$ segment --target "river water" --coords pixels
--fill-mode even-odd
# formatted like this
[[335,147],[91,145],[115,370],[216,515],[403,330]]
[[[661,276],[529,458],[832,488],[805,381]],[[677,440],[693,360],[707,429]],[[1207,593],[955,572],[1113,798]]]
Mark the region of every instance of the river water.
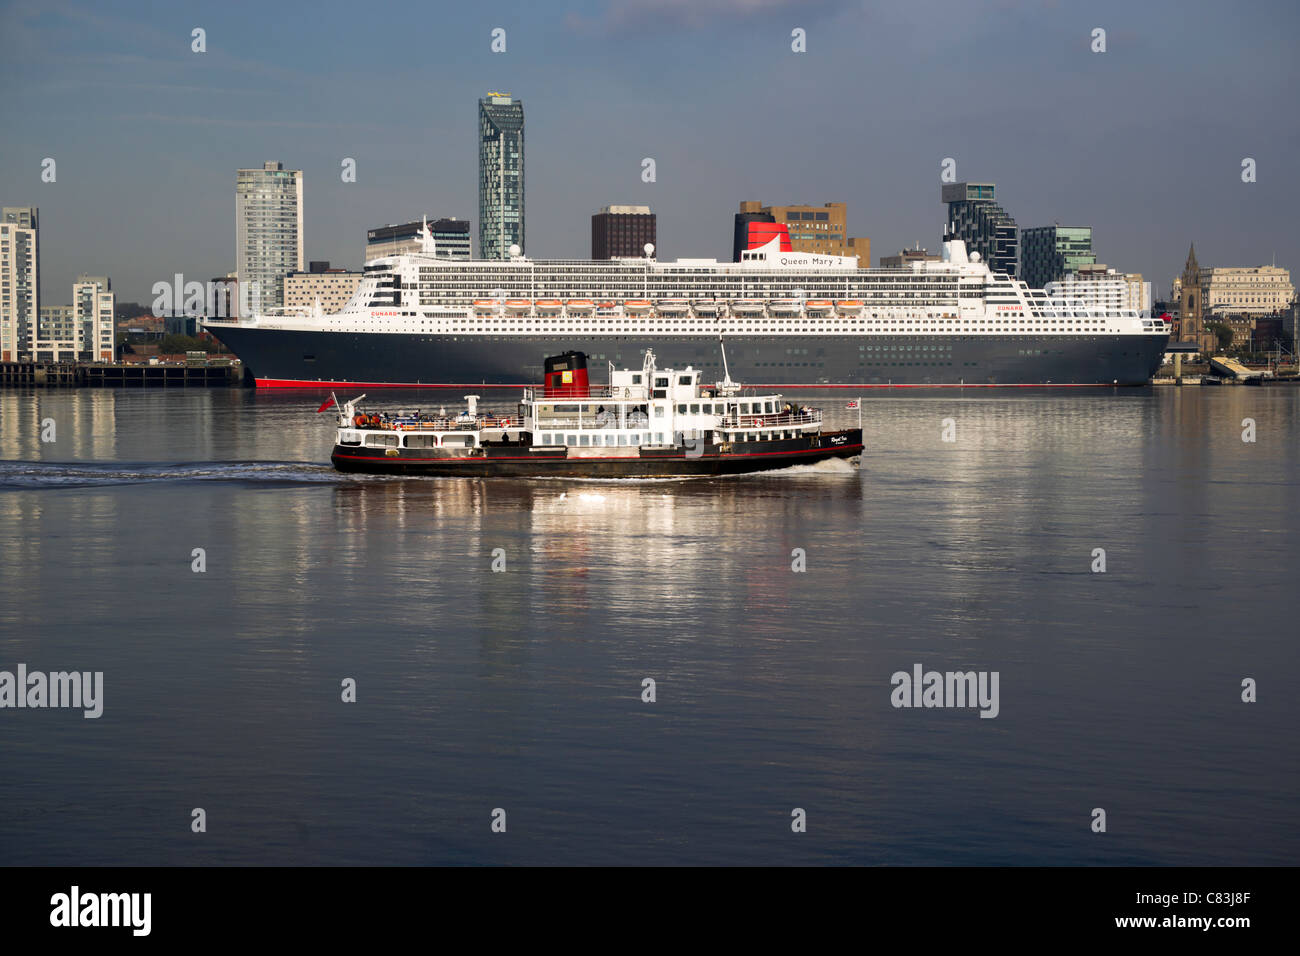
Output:
[[[87,720],[78,709],[0,708],[0,864],[1285,864],[1300,851],[1294,810],[1300,789],[1297,623],[1300,389],[1276,388],[873,392],[861,403],[867,450],[858,468],[840,462],[751,477],[682,481],[488,481],[341,476],[328,467],[332,415],[315,415],[319,395],[236,390],[0,392],[0,670],[103,672],[102,717]],[[893,675],[915,667],[999,675],[996,718],[973,707],[893,707]],[[858,419],[841,396],[801,395],[843,426]],[[384,404],[432,406],[443,400],[392,392]],[[193,809],[205,811],[206,832],[192,832]],[[1242,701],[1245,680],[1256,681],[1256,702]]]

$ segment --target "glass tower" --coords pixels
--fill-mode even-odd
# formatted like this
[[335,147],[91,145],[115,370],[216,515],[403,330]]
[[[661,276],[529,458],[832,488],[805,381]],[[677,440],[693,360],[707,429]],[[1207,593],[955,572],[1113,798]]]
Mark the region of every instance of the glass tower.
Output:
[[241,301],[247,301],[254,313],[283,306],[283,280],[286,275],[304,270],[303,213],[303,179],[301,170],[285,170],[280,162],[266,162],[261,169],[238,169],[236,189],[237,247],[236,265]]
[[518,245],[521,252],[525,249],[524,142],[524,116],[522,103],[508,94],[492,93],[479,101],[479,256],[484,259],[508,258],[510,245]]
[[1022,278],[1031,288],[1042,289],[1052,282],[1059,282],[1068,274],[1076,273],[1082,266],[1096,264],[1096,256],[1092,247],[1091,227],[1072,227],[1050,226],[1023,229],[1021,248]]

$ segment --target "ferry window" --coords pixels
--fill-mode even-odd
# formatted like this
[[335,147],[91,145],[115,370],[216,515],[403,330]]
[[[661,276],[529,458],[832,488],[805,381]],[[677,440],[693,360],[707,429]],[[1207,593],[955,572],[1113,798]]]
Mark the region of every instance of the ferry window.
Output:
[[579,410],[579,405],[557,405],[554,407],[556,414],[577,414]]
[[565,437],[565,443],[570,446],[575,446],[577,443],[577,436],[573,434],[567,434]]
[[765,403],[765,409],[766,413],[774,413],[774,404],[771,400]]
[[361,437],[353,433],[345,433],[341,439],[340,444],[352,446],[357,446],[361,445]]
[[406,446],[409,448],[430,448],[436,446],[436,435],[406,435]]
[[452,446],[459,447],[471,447],[473,444],[473,437],[468,435],[445,435],[442,443],[444,447]]
[[690,414],[698,414],[700,411],[700,404],[690,404]]
[[390,447],[395,448],[398,446],[399,436],[395,434],[391,435],[368,435],[366,438],[366,445],[370,447]]
[[677,414],[686,414],[687,410],[687,404],[677,404]]
[[654,417],[664,417],[664,406],[660,405],[656,405],[654,408]]
[[551,444],[551,438],[550,434],[544,433],[539,434],[539,443],[542,445],[547,445]]
[[632,375],[632,385],[642,385],[642,373],[636,373]]
[[692,384],[691,376],[687,375],[682,375],[684,376],[679,376],[679,384],[684,386]]
[[604,445],[609,446],[613,446],[617,444],[617,436],[611,433],[605,435]]
[[655,382],[655,388],[665,388],[669,386],[669,381],[668,377],[664,376],[662,377],[656,377]]
[[579,445],[583,446],[589,446],[591,442],[591,436],[585,433],[580,435]]
[[740,411],[740,414],[749,414],[750,408],[749,403],[741,403],[739,407]]
[[633,433],[630,437],[630,445],[636,446],[640,444],[640,433]]

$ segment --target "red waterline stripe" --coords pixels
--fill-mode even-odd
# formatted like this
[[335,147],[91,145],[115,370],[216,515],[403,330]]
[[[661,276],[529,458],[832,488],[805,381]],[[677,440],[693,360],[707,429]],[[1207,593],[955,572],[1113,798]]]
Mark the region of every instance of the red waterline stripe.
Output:
[[[381,462],[459,462],[474,463],[505,461],[567,462],[588,461],[656,461],[699,460],[667,456],[657,457],[627,456],[581,456],[573,458],[530,456],[515,457],[495,456],[488,458],[433,458],[361,456],[357,455],[336,454],[331,457],[351,460]],[[813,451],[821,451],[826,449],[804,449],[791,451],[748,453],[735,453],[712,457],[708,460],[723,460],[742,457],[775,457],[783,455],[808,454]],[[860,450],[864,447],[861,443],[856,445],[826,446],[834,450]]]
[[[1111,383],[956,383],[934,384],[916,383],[880,384],[816,384],[746,383],[743,387],[750,389],[782,389],[791,391],[829,389],[854,389],[858,390],[900,388],[941,389],[940,388],[1095,388],[1141,387]],[[256,388],[305,389],[346,388],[388,388],[517,389],[542,387],[540,383],[504,384],[467,383],[457,384],[412,383],[290,380],[257,378]]]

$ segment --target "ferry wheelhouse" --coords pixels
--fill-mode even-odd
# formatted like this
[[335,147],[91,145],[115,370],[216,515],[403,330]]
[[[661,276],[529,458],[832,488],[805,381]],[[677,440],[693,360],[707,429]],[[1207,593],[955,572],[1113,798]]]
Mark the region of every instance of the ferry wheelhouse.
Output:
[[482,477],[524,477],[557,476],[602,478],[683,477],[752,472],[837,458],[856,459],[863,449],[861,428],[827,430],[820,410],[792,405],[777,393],[758,394],[728,381],[714,385],[704,384],[699,368],[659,369],[652,350],[647,350],[641,369],[609,370],[609,385],[590,385],[585,354],[573,351],[546,359],[543,387],[526,389],[515,410],[489,411],[479,407],[479,395],[466,395],[466,409],[454,415],[413,410],[368,413],[358,406],[364,395],[341,404],[332,461],[339,471]]

